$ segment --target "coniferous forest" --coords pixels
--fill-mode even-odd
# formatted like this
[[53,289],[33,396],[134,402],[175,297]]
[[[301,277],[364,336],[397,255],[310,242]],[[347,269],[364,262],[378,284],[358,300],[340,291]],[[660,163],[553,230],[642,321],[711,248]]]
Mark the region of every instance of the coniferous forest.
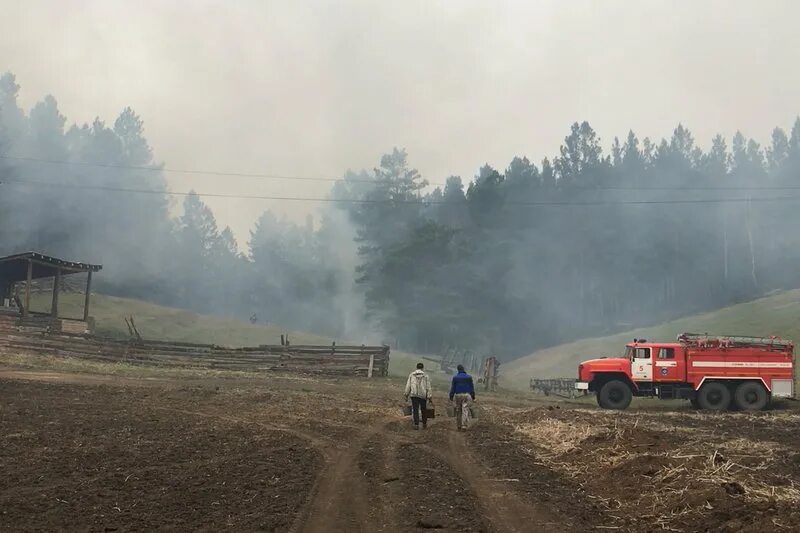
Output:
[[197,311],[260,320],[352,340],[387,341],[407,350],[438,352],[454,346],[493,351],[507,360],[569,339],[622,330],[732,303],[800,285],[800,119],[792,116],[767,139],[751,139],[739,132],[731,138],[698,139],[681,123],[663,139],[640,138],[633,132],[597,132],[585,121],[569,126],[558,154],[534,161],[520,154],[503,167],[481,166],[473,176],[423,176],[413,166],[413,155],[395,147],[376,159],[374,170],[330,172],[341,177],[314,216],[316,223],[296,224],[265,209],[245,241],[238,243],[230,229],[220,227],[200,194],[176,194],[168,189],[166,172],[146,139],[143,119],[127,107],[112,121],[70,125],[50,95],[28,110],[19,107],[17,78],[8,73],[0,77],[0,255],[29,250],[105,265],[97,290]]

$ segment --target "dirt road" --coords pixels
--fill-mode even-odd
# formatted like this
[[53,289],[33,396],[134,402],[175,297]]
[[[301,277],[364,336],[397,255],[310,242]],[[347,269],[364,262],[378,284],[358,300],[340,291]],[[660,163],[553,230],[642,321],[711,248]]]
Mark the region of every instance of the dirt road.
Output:
[[[727,469],[716,492],[714,469],[702,471],[712,480],[708,486],[696,479],[702,498],[681,499],[687,467],[708,459],[696,449],[697,458],[678,464],[690,451],[679,446],[680,433],[727,442],[743,421],[720,417],[705,422],[693,413],[633,413],[609,418],[598,411],[562,404],[555,407],[517,400],[513,405],[501,396],[482,398],[487,416],[465,433],[456,433],[449,418],[432,420],[429,430],[414,432],[400,414],[396,386],[385,381],[326,380],[285,377],[270,379],[140,379],[0,369],[0,530],[75,529],[109,531],[152,529],[222,529],[305,532],[358,531],[473,531],[494,532],[618,530],[691,530],[701,511],[711,518],[702,523],[712,529],[746,528],[758,523],[746,517],[757,512],[779,529],[800,524],[793,506],[800,464],[792,435],[800,426],[795,414],[778,415],[780,427],[768,417],[747,417],[754,437],[769,428],[770,440],[751,445],[776,462],[749,462],[732,447],[717,446],[720,466]],[[770,503],[757,492],[768,486],[778,487]],[[643,519],[639,505],[647,493],[650,519]],[[603,454],[615,454],[620,460],[602,460]],[[648,490],[629,490],[641,482]],[[680,453],[667,454],[673,444]]]

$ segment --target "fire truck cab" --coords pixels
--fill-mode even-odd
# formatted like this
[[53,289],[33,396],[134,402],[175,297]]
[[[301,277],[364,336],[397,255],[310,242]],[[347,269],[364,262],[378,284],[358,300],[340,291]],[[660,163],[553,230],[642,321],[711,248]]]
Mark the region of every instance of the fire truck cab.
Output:
[[649,342],[641,338],[628,343],[623,357],[593,359],[582,362],[578,368],[577,389],[596,393],[600,407],[611,409],[626,409],[634,396],[656,397],[662,399],[688,399],[695,407],[714,410],[724,410],[733,407],[743,410],[758,410],[766,408],[773,397],[794,397],[794,363],[793,342],[773,337],[715,336],[686,333],[678,336],[677,342]]

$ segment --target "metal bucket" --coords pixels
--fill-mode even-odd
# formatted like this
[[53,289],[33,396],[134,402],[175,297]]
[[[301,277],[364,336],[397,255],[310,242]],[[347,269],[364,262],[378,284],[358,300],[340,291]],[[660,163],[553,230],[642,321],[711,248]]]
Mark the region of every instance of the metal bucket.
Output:
[[470,413],[470,417],[477,420],[479,417],[479,408],[475,406],[470,406],[469,409]]
[[447,416],[452,418],[455,417],[455,407],[451,404],[450,404],[446,406],[446,410]]
[[412,406],[408,405],[402,407],[402,412],[403,416],[411,416],[412,412]]

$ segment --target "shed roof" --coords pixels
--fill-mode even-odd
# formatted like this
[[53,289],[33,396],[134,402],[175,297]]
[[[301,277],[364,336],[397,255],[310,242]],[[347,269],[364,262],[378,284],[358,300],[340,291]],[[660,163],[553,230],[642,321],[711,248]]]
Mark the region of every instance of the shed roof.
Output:
[[60,259],[35,252],[27,252],[0,258],[0,280],[15,282],[26,280],[29,261],[32,266],[32,279],[54,277],[59,269],[64,274],[71,274],[87,272],[96,272],[102,269],[101,265],[76,262]]

